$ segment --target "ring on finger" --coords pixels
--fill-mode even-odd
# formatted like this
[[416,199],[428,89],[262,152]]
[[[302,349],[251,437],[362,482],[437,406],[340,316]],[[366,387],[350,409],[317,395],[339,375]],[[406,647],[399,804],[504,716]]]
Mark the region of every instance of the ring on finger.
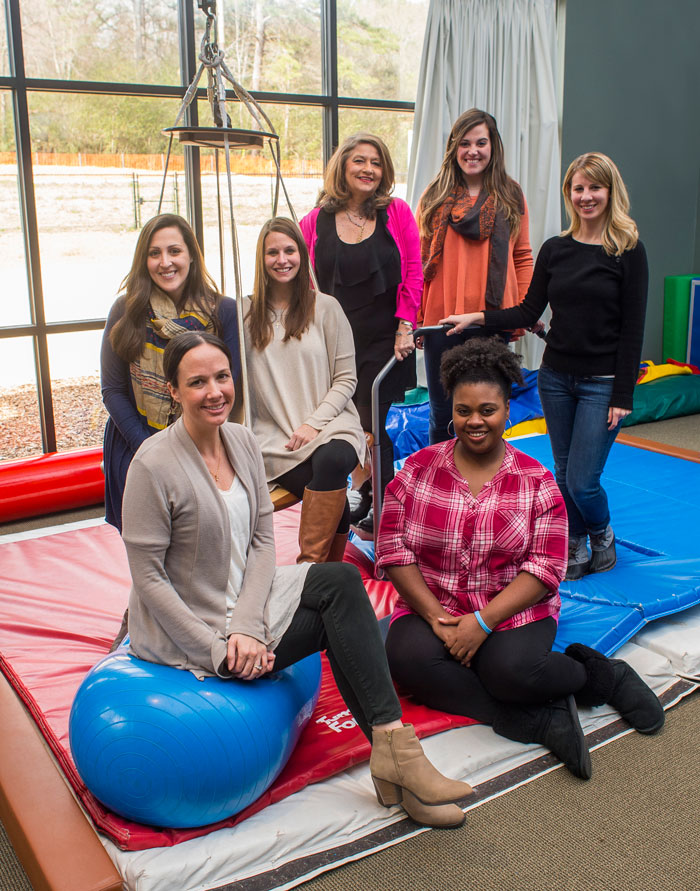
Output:
[[258,663],[254,665],[254,669],[257,670],[262,670],[262,664],[260,663]]

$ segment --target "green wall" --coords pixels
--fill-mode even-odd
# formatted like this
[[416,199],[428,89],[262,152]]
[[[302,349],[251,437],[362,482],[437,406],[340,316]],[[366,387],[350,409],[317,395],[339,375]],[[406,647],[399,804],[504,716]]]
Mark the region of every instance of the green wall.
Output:
[[700,273],[700,1],[686,0],[567,0],[562,143],[562,174],[575,156],[593,150],[605,152],[616,162],[631,196],[631,213],[638,226],[649,257],[650,273],[649,297],[643,357],[661,362],[663,295],[663,279],[666,274]]

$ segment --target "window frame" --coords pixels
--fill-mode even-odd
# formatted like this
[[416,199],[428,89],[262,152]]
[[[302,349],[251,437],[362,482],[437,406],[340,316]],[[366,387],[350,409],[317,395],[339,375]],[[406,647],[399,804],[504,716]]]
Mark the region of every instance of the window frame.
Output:
[[[50,334],[103,330],[107,318],[84,319],[51,323],[46,322],[34,177],[32,166],[28,94],[32,91],[160,98],[182,98],[184,90],[197,73],[199,47],[195,34],[196,0],[177,0],[179,51],[181,86],[150,84],[76,81],[26,77],[21,22],[21,0],[4,0],[10,76],[0,76],[0,88],[11,94],[14,122],[21,229],[25,252],[30,316],[30,324],[0,327],[0,349],[3,338],[30,336],[33,342],[35,370],[43,453],[56,452],[56,432],[49,361],[48,338]],[[324,168],[337,146],[339,109],[366,109],[392,111],[415,111],[415,103],[406,101],[366,99],[338,96],[337,8],[335,0],[320,0],[321,30],[322,94],[304,94],[260,91],[250,93],[261,103],[313,106],[322,110],[322,139]],[[200,152],[197,147],[185,147],[185,189],[187,214],[200,244],[204,245]],[[193,101],[186,113],[185,123],[189,126],[197,126],[197,102]],[[206,100],[206,90],[202,87],[197,90],[197,100]],[[227,99],[235,102],[235,96],[228,92]]]

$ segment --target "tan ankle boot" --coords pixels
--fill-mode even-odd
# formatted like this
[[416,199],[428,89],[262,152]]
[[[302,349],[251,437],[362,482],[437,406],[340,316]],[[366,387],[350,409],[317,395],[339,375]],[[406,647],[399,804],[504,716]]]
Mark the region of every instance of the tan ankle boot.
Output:
[[411,724],[405,724],[402,728],[389,731],[373,731],[370,770],[379,802],[385,806],[402,803],[403,790],[409,790],[422,804],[439,805],[454,802],[470,794],[472,790],[468,783],[452,780],[442,775],[430,762],[424,753]]
[[299,534],[300,551],[296,563],[310,562],[321,563],[327,560],[346,502],[346,489],[319,491],[304,488]]
[[455,804],[433,805],[426,805],[421,802],[408,790],[403,790],[402,806],[408,815],[418,824],[435,828],[456,828],[464,824],[466,818],[464,812]]
[[330,549],[325,562],[343,562],[348,537],[348,533],[336,533],[331,543]]

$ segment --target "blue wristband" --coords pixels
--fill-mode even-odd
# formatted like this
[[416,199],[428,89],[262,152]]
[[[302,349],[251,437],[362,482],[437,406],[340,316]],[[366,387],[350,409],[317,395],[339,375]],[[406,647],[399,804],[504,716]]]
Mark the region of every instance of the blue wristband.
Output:
[[477,621],[480,626],[486,634],[492,634],[492,629],[488,627],[488,626],[482,618],[479,609],[473,613],[473,614]]

